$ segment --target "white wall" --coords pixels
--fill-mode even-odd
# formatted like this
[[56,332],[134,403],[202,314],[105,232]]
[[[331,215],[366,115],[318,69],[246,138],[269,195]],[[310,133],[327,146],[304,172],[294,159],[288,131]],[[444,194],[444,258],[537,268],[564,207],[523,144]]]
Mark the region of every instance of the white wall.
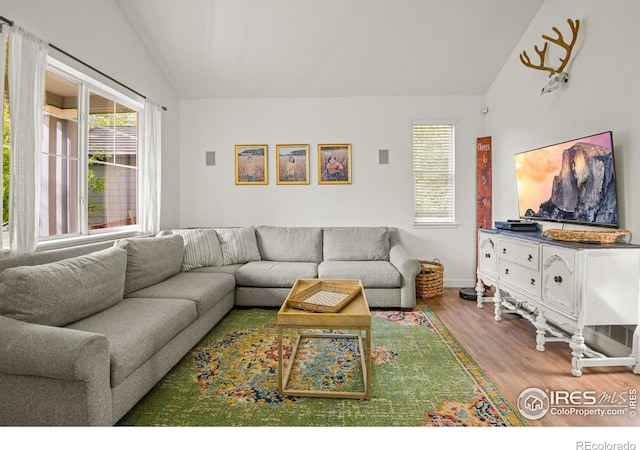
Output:
[[[294,226],[361,226],[386,225],[400,228],[403,241],[415,257],[421,259],[439,258],[445,264],[445,284],[455,286],[473,285],[475,266],[475,138],[484,135],[483,97],[479,96],[449,97],[372,97],[280,99],[180,100],[181,226],[289,225]],[[414,119],[456,119],[457,228],[412,229],[413,197],[411,124]],[[317,185],[317,145],[321,143],[352,143],[352,185]],[[310,185],[277,185],[275,179],[275,145],[288,144],[311,144]],[[268,144],[269,185],[234,185],[234,148],[235,144]],[[378,149],[389,149],[389,165],[378,165]],[[205,166],[205,151],[216,151],[216,166]]]
[[[613,131],[621,225],[631,230],[635,236],[640,236],[640,209],[637,204],[640,191],[640,82],[640,52],[640,2],[620,0],[598,1],[546,1],[542,6],[488,92],[487,134],[492,135],[494,154],[494,209],[493,214],[495,221],[518,217],[517,206],[513,154],[535,148],[609,130]],[[548,80],[546,73],[528,68],[521,64],[517,55],[525,49],[529,55],[535,56],[533,45],[542,45],[541,34],[555,35],[550,29],[556,25],[566,37],[570,35],[566,18],[581,19],[580,37],[568,69],[570,81],[555,92],[539,95],[540,90]]]
[[161,227],[169,227],[177,225],[179,221],[178,99],[170,86],[146,51],[134,30],[113,0],[68,0],[55,2],[48,0],[0,0],[0,14],[45,40],[89,64],[169,109],[163,113],[163,178]]

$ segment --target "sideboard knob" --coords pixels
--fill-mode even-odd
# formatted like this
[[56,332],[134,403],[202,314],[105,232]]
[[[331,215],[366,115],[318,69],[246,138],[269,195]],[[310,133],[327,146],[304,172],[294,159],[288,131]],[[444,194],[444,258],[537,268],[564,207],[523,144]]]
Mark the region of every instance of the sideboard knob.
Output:
[[533,278],[531,278],[531,285],[534,286],[535,286],[535,279]]
[[558,283],[562,283],[563,280],[561,276],[555,276],[554,279],[555,282]]
[[528,256],[528,260],[530,263],[533,259],[533,257],[530,253]]

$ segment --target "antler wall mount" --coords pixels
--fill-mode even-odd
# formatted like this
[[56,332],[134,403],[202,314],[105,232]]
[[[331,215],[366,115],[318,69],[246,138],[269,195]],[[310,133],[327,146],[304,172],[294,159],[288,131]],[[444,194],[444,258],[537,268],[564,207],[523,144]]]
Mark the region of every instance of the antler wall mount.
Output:
[[[572,35],[570,42],[565,41],[564,37],[557,27],[552,27],[552,30],[556,33],[557,37],[553,37],[543,34],[542,37],[545,41],[541,50],[536,44],[534,47],[535,51],[538,55],[539,59],[539,64],[533,63],[525,50],[520,55],[520,61],[527,67],[538,70],[549,72],[550,81],[541,89],[541,94],[551,92],[555,90],[563,83],[568,82],[569,76],[564,70],[568,64],[574,47],[576,43],[580,26],[580,20],[567,19]],[[559,57],[560,65],[556,68],[546,64],[547,51],[550,43],[556,44],[564,50],[564,57]]]

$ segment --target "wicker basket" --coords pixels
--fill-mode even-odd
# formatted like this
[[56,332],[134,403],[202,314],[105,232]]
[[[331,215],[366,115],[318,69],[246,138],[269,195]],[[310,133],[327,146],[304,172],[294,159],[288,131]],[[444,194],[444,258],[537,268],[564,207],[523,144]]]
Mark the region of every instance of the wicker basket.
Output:
[[600,231],[578,230],[547,229],[543,233],[543,237],[548,237],[554,240],[590,243],[612,244],[616,242],[627,243],[631,242],[631,232],[628,230],[614,230]]
[[443,294],[443,283],[444,265],[437,259],[432,260],[420,260],[422,267],[421,272],[416,277],[415,283],[416,285],[416,297],[423,299],[438,296]]

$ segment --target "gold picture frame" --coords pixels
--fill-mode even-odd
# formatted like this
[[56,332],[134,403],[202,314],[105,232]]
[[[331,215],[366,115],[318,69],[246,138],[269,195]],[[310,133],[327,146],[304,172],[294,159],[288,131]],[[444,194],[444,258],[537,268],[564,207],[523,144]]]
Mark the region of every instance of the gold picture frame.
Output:
[[309,152],[310,146],[307,144],[278,144],[276,147],[276,184],[289,185],[309,184]]
[[351,155],[351,144],[318,144],[318,184],[351,184],[351,168],[352,164]]
[[268,184],[268,146],[260,144],[258,145],[235,145],[235,181],[236,185],[264,185]]

